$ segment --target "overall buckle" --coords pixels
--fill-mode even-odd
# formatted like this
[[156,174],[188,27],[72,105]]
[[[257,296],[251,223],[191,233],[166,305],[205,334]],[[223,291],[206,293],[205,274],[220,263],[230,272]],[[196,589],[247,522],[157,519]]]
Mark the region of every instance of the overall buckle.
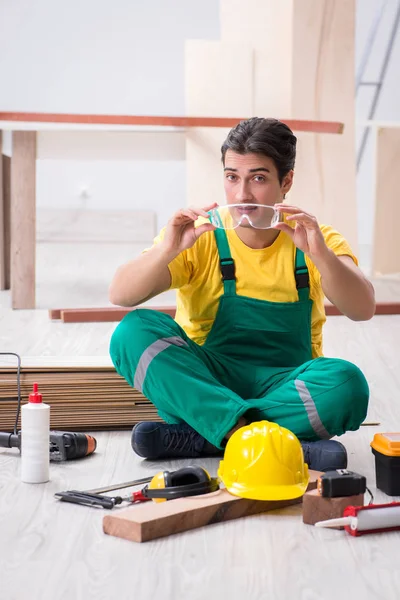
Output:
[[300,270],[295,272],[296,288],[299,289],[308,288],[309,286],[309,274],[307,268],[304,272],[304,270],[300,271]]
[[234,262],[232,258],[228,258],[230,259],[220,259],[220,268],[222,275],[222,281],[233,280],[235,280],[235,266]]

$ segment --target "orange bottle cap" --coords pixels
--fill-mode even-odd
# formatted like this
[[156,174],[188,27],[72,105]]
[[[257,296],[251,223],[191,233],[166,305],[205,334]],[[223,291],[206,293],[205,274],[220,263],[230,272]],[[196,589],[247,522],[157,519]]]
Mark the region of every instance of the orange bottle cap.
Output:
[[400,433],[378,433],[380,434],[375,434],[373,440],[370,445],[374,449],[378,452],[387,456],[400,457]]

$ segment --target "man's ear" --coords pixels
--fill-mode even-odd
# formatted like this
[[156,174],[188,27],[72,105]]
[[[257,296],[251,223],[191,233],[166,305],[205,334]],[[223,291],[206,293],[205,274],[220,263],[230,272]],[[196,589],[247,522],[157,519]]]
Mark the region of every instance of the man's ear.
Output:
[[290,170],[284,177],[281,188],[283,195],[287,194],[290,190],[292,186],[293,182],[294,172],[293,170]]

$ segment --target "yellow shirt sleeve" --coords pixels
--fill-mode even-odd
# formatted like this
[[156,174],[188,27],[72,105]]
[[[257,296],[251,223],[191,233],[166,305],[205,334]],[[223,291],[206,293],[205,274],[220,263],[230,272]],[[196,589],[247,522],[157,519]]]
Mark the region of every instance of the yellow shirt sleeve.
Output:
[[[171,276],[171,284],[169,289],[178,289],[191,282],[190,281],[193,273],[193,259],[192,254],[185,250],[174,259],[168,266]],[[156,238],[154,238],[153,247],[163,240],[165,233],[165,226]],[[142,253],[146,252],[151,248],[147,248]]]
[[[338,231],[331,227],[326,225],[320,225],[320,228],[324,237],[326,244],[337,256],[341,256],[345,255],[350,256],[356,265],[358,266],[358,259],[354,254],[349,243],[347,241]],[[312,261],[306,256],[306,263],[310,273],[310,276],[313,282],[318,285],[320,282],[321,277],[319,272]]]
[[321,229],[326,243],[329,248],[338,256],[343,255],[347,255],[351,257],[358,267],[358,261],[346,239],[337,231],[331,227],[325,225],[321,225]]

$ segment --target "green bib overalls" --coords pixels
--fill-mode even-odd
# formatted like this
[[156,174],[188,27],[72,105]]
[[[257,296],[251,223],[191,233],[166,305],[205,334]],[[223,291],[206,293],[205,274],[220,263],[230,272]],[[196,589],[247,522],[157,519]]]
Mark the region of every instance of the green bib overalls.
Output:
[[369,392],[365,377],[355,365],[347,361],[322,357],[312,360],[311,343],[311,316],[312,302],[309,297],[309,277],[303,252],[296,250],[295,277],[299,301],[284,303],[270,302],[237,295],[233,262],[225,230],[215,230],[224,288],[215,321],[203,347],[194,343],[171,317],[153,310],[139,309],[127,315],[116,328],[111,340],[110,353],[117,372],[153,402],[162,418],[169,423],[186,422],[215,446],[221,447],[225,434],[236,425],[240,417],[245,414],[248,420],[256,421],[264,419],[275,422],[289,429],[301,440],[326,439],[358,428],[366,416]]

